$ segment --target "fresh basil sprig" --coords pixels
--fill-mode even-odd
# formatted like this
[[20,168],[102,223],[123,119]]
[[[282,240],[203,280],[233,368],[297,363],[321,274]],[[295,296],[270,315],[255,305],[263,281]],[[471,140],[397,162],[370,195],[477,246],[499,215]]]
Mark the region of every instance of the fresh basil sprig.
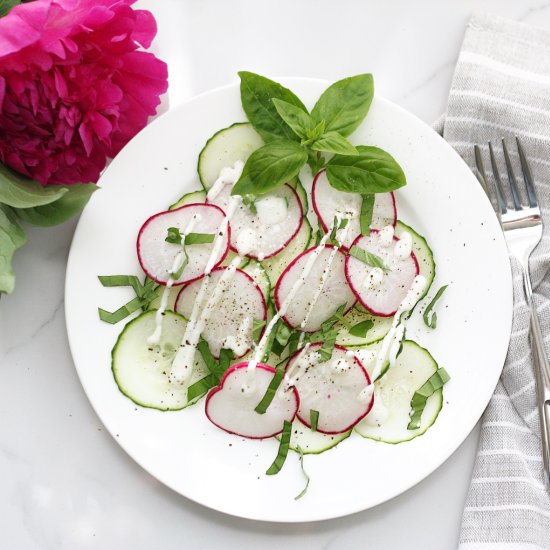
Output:
[[[239,180],[233,188],[232,195],[242,195],[248,203],[252,204],[255,197],[269,192],[296,177],[307,161],[314,174],[326,166],[328,180],[333,187],[342,191],[359,193],[371,197],[374,193],[391,191],[405,185],[406,181],[403,172],[393,157],[379,148],[362,146],[356,147],[346,138],[361,124],[368,112],[374,95],[373,75],[365,74],[346,78],[331,85],[321,96],[310,113],[294,93],[278,83],[259,75],[248,72],[240,72],[242,105],[247,117],[266,143],[249,157]],[[335,155],[327,164],[327,155]],[[369,218],[366,209],[362,220]]]

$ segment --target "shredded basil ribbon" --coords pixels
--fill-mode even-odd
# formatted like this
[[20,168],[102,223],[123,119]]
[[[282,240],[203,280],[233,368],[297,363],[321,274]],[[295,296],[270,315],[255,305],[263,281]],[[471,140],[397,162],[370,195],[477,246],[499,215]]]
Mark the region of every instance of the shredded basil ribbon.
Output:
[[355,258],[367,265],[374,268],[379,268],[384,271],[388,271],[389,269],[380,257],[365,250],[357,246],[352,246],[349,252],[350,255]]
[[265,413],[272,402],[278,389],[280,386],[284,376],[285,372],[285,367],[286,359],[277,365],[276,370],[265,393],[263,397],[254,410],[259,414],[265,414]]
[[167,231],[167,236],[164,240],[172,244],[176,244],[181,245],[184,238],[185,240],[185,245],[205,244],[209,244],[213,242],[215,237],[215,234],[195,233],[190,233],[184,236],[177,227],[169,227]]
[[374,207],[375,195],[373,194],[366,195],[362,195],[362,203],[360,213],[360,226],[361,234],[368,236],[370,235],[370,228],[372,221],[373,211]]
[[278,473],[282,468],[286,460],[286,459],[290,445],[292,423],[285,420],[284,423],[281,438],[277,455],[274,461],[271,465],[266,472],[266,475],[274,475]]
[[111,324],[115,324],[140,309],[146,309],[149,305],[156,297],[156,290],[159,285],[146,277],[142,285],[137,276],[129,275],[116,275],[112,276],[99,276],[98,279],[104,287],[110,287],[131,286],[137,296],[113,312],[98,308],[98,313],[101,320]]
[[312,409],[310,411],[310,418],[311,430],[315,432],[315,430],[316,432],[318,427],[319,411]]
[[207,342],[202,337],[197,346],[197,348],[210,373],[187,388],[187,400],[190,402],[195,399],[201,397],[211,389],[219,384],[220,380],[230,366],[230,362],[234,357],[233,351],[223,348],[220,352],[220,356],[219,361],[215,359],[211,352]]
[[450,380],[450,377],[444,368],[439,368],[414,394],[411,401],[410,421],[407,427],[408,430],[413,430],[419,428],[421,423],[421,417],[426,405],[428,398],[438,390],[442,388],[445,383]]
[[425,310],[423,314],[423,319],[425,324],[430,328],[435,329],[437,325],[437,313],[434,311],[430,317],[430,314],[436,303],[441,297],[445,290],[447,289],[448,285],[443,285],[437,292],[432,300],[428,305]]

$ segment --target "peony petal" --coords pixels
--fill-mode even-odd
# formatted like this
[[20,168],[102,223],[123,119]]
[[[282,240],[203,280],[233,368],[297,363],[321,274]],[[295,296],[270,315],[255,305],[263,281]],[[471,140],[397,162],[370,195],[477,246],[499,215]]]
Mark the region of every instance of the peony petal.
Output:
[[87,156],[90,156],[93,146],[93,136],[91,128],[89,127],[87,123],[84,122],[79,125],[79,133],[86,152]]
[[132,38],[144,47],[148,49],[157,33],[157,23],[152,13],[146,10],[135,10],[136,22]]

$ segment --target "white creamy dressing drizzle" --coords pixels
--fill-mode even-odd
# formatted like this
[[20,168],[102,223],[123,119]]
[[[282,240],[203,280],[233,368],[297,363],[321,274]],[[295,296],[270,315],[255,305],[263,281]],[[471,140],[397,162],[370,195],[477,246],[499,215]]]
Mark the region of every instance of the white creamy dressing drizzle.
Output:
[[371,387],[382,371],[385,362],[389,359],[391,364],[392,355],[394,362],[404,335],[404,322],[400,327],[401,317],[412,309],[424,291],[426,286],[426,281],[425,277],[421,275],[416,275],[407,294],[399,306],[393,320],[392,325],[388,333],[384,338],[381,346],[377,354],[375,364],[371,376],[371,384],[361,391],[357,398],[367,403],[372,395],[372,391]]
[[395,245],[393,253],[395,257],[402,260],[406,259],[411,256],[412,248],[412,238],[409,232],[403,232],[400,237],[398,242]]
[[222,348],[226,349],[230,349],[234,352],[236,356],[241,356],[245,354],[249,347],[252,336],[252,318],[248,316],[243,318],[238,328],[236,335],[227,335],[222,344]]
[[382,247],[387,248],[393,243],[394,231],[394,227],[391,225],[386,225],[383,229],[379,231],[379,242]]
[[[305,265],[299,278],[291,288],[289,293],[276,314],[273,317],[267,326],[261,339],[255,348],[255,352],[247,367],[248,376],[243,385],[243,393],[248,393],[254,390],[252,376],[264,353],[265,347],[277,321],[284,316],[294,298],[304,283],[313,268],[315,262],[325,247],[335,224],[333,224],[310,255]],[[322,291],[330,270],[330,266],[336,254],[337,250],[335,247],[323,272],[321,283],[317,289],[316,293],[304,320],[301,326],[305,326],[313,308]],[[301,355],[310,347],[306,344],[296,361],[295,365],[299,364]],[[305,333],[301,333],[298,345],[299,349],[302,345],[305,337]],[[288,373],[284,376],[288,388],[291,378]],[[337,225],[342,221],[342,217],[338,214],[335,221]]]
[[155,345],[159,344],[162,334],[162,322],[168,303],[169,295],[175,281],[173,275],[182,267],[185,257],[185,240],[187,235],[192,232],[195,225],[201,218],[200,214],[195,214],[185,229],[182,235],[181,249],[175,257],[170,271],[169,272],[170,276],[163,291],[159,308],[156,313],[155,318],[155,330],[147,339],[147,343],[151,345]]
[[[203,310],[203,306],[210,284],[210,275],[220,254],[224,239],[227,234],[230,219],[239,205],[241,200],[239,196],[232,197],[215,240],[211,253],[208,259],[204,277],[198,293],[179,348],[175,356],[169,376],[172,382],[184,385],[191,377],[193,370],[193,363],[196,350],[201,334],[207,321],[237,268],[243,262],[240,254],[234,259],[225,271],[212,292]],[[219,176],[207,194],[208,199],[213,200],[221,191],[225,185],[235,183],[239,178],[245,163],[237,161],[232,168],[228,167],[222,169]]]

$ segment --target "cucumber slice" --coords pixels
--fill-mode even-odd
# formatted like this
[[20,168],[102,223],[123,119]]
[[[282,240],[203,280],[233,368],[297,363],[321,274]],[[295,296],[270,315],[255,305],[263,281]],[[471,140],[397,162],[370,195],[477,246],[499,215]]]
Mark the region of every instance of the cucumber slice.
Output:
[[[237,252],[236,254],[233,250],[229,249],[226,256],[224,260],[220,265],[220,267],[226,267],[230,265],[233,260],[237,257]],[[250,262],[249,258],[244,257],[242,261],[237,268],[241,269],[245,267]]]
[[312,234],[312,229],[308,219],[304,217],[303,222],[300,229],[296,235],[281,252],[276,255],[261,262],[270,280],[275,283],[286,268],[294,259],[297,256],[308,248]]
[[434,279],[436,271],[436,267],[432,251],[425,238],[415,231],[413,228],[398,220],[395,227],[395,236],[400,238],[404,231],[408,232],[412,238],[412,250],[417,260],[419,268],[419,273],[426,278],[427,284],[425,289],[418,301],[426,295]]
[[242,269],[244,272],[251,276],[254,281],[259,287],[263,294],[266,301],[266,303],[269,299],[271,290],[271,282],[263,266],[257,261],[251,259]]
[[156,310],[151,310],[140,315],[127,324],[120,335],[112,351],[112,371],[116,382],[121,392],[138,405],[165,411],[179,410],[197,401],[187,402],[187,387],[209,374],[208,370],[199,353],[195,353],[193,373],[188,385],[183,386],[171,383],[167,374],[185,331],[186,321],[183,317],[168,310],[163,317],[163,328],[160,343],[154,346],[147,343],[147,338],[155,331],[155,322]]
[[[154,292],[156,297],[147,305],[144,311],[149,311],[159,309],[161,303],[162,295],[166,287],[162,285],[158,285]],[[169,292],[169,296],[167,304],[167,310],[174,311],[174,306],[178,295],[181,290],[181,286],[176,286],[171,288]]]
[[364,346],[379,341],[384,338],[389,331],[393,321],[393,317],[378,317],[369,313],[358,303],[345,315],[345,319],[349,322],[352,327],[364,321],[371,321],[374,323],[367,333],[362,337],[352,335],[347,328],[339,323],[340,329],[336,339],[337,343],[345,347],[354,346]]
[[206,192],[202,190],[197,190],[199,191],[194,191],[183,195],[180,199],[173,204],[169,206],[169,210],[173,210],[180,207],[188,204],[199,203],[204,203],[206,199]]
[[437,363],[428,351],[412,341],[406,340],[403,344],[402,352],[398,355],[395,365],[375,384],[374,405],[368,416],[354,428],[363,437],[394,444],[408,441],[424,433],[435,422],[443,404],[443,394],[442,389],[436,391],[427,401],[426,406],[422,414],[420,426],[417,430],[407,430],[410,419],[411,401],[414,394],[438,368]]
[[[352,434],[351,430],[343,433],[330,435],[321,433],[316,431],[315,432],[301,422],[296,418],[292,425],[290,448],[298,453],[298,447],[302,450],[303,454],[320,454],[333,448]],[[280,435],[276,438],[280,441]]]
[[307,193],[305,189],[299,179],[297,179],[293,182],[289,183],[289,184],[296,192],[302,204],[304,215],[307,215],[309,208],[308,198]]
[[236,123],[226,128],[219,131],[210,138],[206,143],[199,156],[197,169],[200,181],[207,192],[219,176],[221,169],[228,166],[233,166],[238,159],[246,162],[252,152],[264,145],[263,140],[249,122],[245,123]]

